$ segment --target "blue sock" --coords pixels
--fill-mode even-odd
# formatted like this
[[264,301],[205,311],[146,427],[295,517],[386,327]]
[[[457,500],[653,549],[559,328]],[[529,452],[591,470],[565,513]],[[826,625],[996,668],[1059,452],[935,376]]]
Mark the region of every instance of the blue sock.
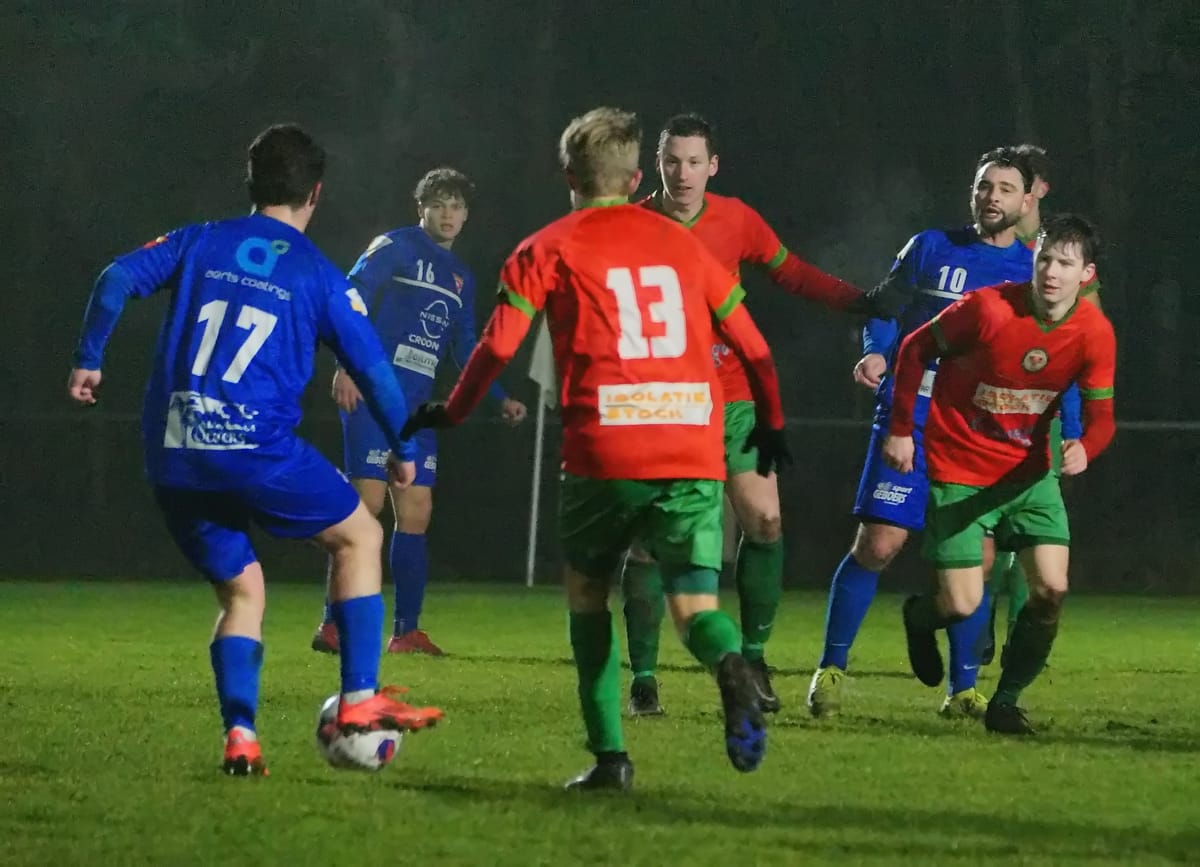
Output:
[[259,688],[259,676],[263,659],[263,643],[245,636],[223,636],[213,640],[210,646],[210,660],[214,674],[222,718],[226,732],[236,725],[254,730]]
[[377,689],[381,650],[384,609],[382,594],[375,594],[332,603],[331,607],[333,619],[338,628],[340,644],[341,693]]
[[980,663],[979,654],[983,633],[989,628],[990,608],[990,594],[985,583],[982,602],[970,616],[947,626],[947,633],[949,641],[949,672],[948,689],[950,695],[975,687]]
[[820,667],[836,666],[844,670],[848,667],[848,654],[876,592],[879,573],[867,570],[851,555],[847,555],[839,565],[833,576],[828,605],[825,632],[825,642]]
[[389,550],[390,573],[394,584],[395,603],[394,626],[393,634],[399,636],[418,628],[419,621],[428,575],[428,561],[425,535],[404,533],[395,530],[392,535]]

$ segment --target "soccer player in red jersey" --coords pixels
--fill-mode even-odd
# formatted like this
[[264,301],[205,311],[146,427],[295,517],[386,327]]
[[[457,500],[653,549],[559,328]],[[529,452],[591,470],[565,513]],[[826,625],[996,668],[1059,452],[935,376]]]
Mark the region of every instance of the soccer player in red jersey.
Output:
[[[682,114],[668,119],[659,135],[656,163],[662,188],[639,203],[680,223],[705,245],[728,272],[738,278],[744,262],[764,267],[772,280],[787,292],[841,310],[857,309],[863,302],[859,289],[810,265],[788,250],[760,214],[741,200],[707,191],[708,180],[717,173],[719,160],[713,126],[696,114]],[[724,395],[727,484],[725,490],[744,533],[737,554],[735,581],[739,597],[743,655],[756,668],[764,710],[778,712],[781,703],[771,686],[763,649],[772,631],[782,591],[783,552],[778,484],[774,475],[764,477],[755,472],[756,455],[741,448],[755,421],[755,408],[747,373],[737,356],[718,337],[711,349]],[[657,564],[636,544],[626,561],[622,581],[632,676],[630,711],[634,716],[662,714],[655,674],[663,613],[662,579]]]
[[738,771],[753,771],[763,759],[767,735],[754,670],[741,654],[741,631],[717,602],[725,454],[719,383],[710,352],[718,333],[746,365],[758,420],[742,446],[757,449],[757,471],[766,476],[788,459],[776,374],[767,345],[743,306],[741,284],[684,228],[628,201],[642,177],[637,165],[642,131],[634,114],[602,107],[574,119],[562,134],[558,152],[570,186],[574,211],[525,239],[502,267],[499,303],[447,403],[422,405],[407,428],[452,426],[466,417],[517,349],[538,311],[544,307],[561,383],[563,480],[560,530],[564,554],[571,641],[579,679],[579,698],[595,766],[568,783],[571,789],[628,789],[634,774],[622,734],[619,648],[608,603],[610,577],[636,536],[660,562],[671,615],[687,648],[715,674],[722,698],[727,756]]
[[1083,402],[1084,435],[1062,445],[1062,474],[1078,475],[1107,447],[1115,431],[1113,409],[1116,345],[1113,327],[1094,304],[1078,303],[1082,286],[1094,276],[1097,238],[1093,227],[1084,219],[1066,214],[1047,220],[1039,232],[1032,283],[1007,283],[973,292],[906,337],[897,360],[894,408],[883,456],[897,471],[913,470],[913,407],[926,363],[942,358],[924,438],[930,482],[923,553],[937,566],[938,593],[909,597],[903,608],[910,663],[917,678],[930,687],[940,683],[945,672],[935,631],[972,614],[982,601],[984,534],[994,530],[999,544],[1017,551],[1030,581],[1030,598],[1019,615],[999,682],[983,719],[988,730],[1008,734],[1033,734],[1035,730],[1016,701],[1044,667],[1055,637],[1068,584],[1069,526],[1060,488],[1051,466],[1048,432],[1064,391],[1077,382]]

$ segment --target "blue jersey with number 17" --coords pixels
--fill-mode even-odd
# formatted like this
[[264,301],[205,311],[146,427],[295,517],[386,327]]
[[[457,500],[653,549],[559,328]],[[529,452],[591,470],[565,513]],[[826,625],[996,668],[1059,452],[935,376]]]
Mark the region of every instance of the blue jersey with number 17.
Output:
[[[892,365],[899,344],[908,333],[923,325],[967,293],[977,289],[1002,283],[1028,281],[1033,271],[1032,252],[1018,240],[1003,248],[983,242],[973,226],[950,230],[932,229],[916,234],[899,253],[888,276],[870,295],[878,301],[881,295],[887,298],[886,308],[894,312],[895,319],[870,321],[864,330],[864,353],[881,353]],[[937,362],[926,372],[915,411],[916,422],[921,425],[926,417]],[[893,382],[889,373],[877,389],[877,420],[886,419],[891,407]]]
[[232,481],[249,482],[259,473],[269,473],[295,446],[301,396],[312,375],[317,342],[326,342],[359,383],[370,407],[387,432],[395,453],[412,460],[413,445],[398,438],[408,410],[359,293],[302,232],[269,216],[255,215],[181,228],[115,260],[96,283],[75,360],[79,368],[100,369],[104,347],[126,300],[170,287],[173,293],[157,344],[152,375],[146,392],[142,424],[148,475],[157,485],[220,490]]

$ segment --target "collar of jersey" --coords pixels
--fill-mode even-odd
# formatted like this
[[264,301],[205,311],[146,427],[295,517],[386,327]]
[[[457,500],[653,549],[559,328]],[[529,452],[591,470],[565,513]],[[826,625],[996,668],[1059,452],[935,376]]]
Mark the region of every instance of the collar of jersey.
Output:
[[1027,304],[1032,315],[1040,329],[1046,334],[1068,321],[1074,313],[1080,302],[1081,298],[1078,294],[1072,306],[1061,319],[1052,322],[1044,320],[1038,315],[1033,283],[1031,280],[1027,294]]
[[611,207],[630,203],[628,197],[618,197],[605,197],[587,200],[583,201],[578,205],[578,209],[601,207]]
[[663,215],[675,220],[688,229],[692,228],[704,214],[707,208],[707,195],[705,194],[700,210],[691,218],[687,220],[679,220],[667,214],[662,204],[663,195],[663,191],[661,190],[653,194],[652,199],[656,209]]

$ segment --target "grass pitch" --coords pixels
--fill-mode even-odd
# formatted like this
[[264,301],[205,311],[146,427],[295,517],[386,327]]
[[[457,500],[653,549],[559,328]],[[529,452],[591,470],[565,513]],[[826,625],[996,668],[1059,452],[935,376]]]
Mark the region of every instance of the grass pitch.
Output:
[[[769,653],[785,708],[773,724],[767,759],[758,773],[740,776],[724,759],[715,687],[668,634],[660,679],[666,718],[628,722],[626,735],[638,772],[630,797],[566,795],[558,787],[586,764],[560,591],[475,587],[432,588],[423,625],[452,655],[444,659],[386,657],[382,680],[408,685],[414,701],[442,706],[448,717],[440,728],[406,738],[395,765],[376,775],[334,771],[322,764],[313,747],[314,719],[321,699],[337,690],[336,660],[307,649],[321,602],[316,586],[271,585],[259,729],[272,775],[264,780],[223,778],[218,772],[221,738],[206,650],[214,602],[200,584],[0,583],[0,715],[6,742],[0,758],[0,864],[384,864],[472,865],[597,864],[1200,864],[1200,603],[1191,599],[1073,598],[1049,670],[1026,696],[1032,717],[1045,731],[1032,741],[1015,742],[936,717],[941,692],[922,688],[907,672],[896,597],[879,598],[856,646],[844,715],[835,721],[812,721],[802,702],[819,646],[824,601],[814,595],[788,594]],[[985,671],[983,689],[994,685],[995,667]]]

